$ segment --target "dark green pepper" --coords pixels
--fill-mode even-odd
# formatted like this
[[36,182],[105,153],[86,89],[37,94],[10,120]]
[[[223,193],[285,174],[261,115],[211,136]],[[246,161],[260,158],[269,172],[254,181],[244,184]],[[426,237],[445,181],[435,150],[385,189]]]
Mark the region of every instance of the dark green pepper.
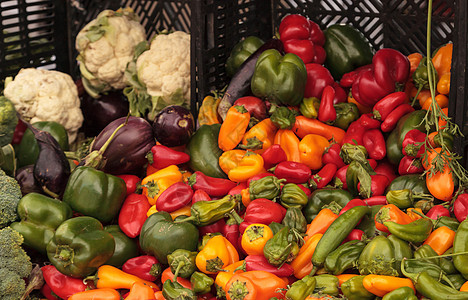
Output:
[[356,261],[357,262],[361,253],[366,245],[366,243],[362,241],[357,240],[353,240],[345,243],[341,245],[335,250],[330,253],[326,258],[324,266],[326,271],[331,274],[336,275],[342,274],[345,271],[357,267]]
[[374,205],[370,207],[371,209],[371,215],[363,217],[363,218],[360,223],[356,228],[364,231],[364,233],[368,238],[372,238],[376,236],[377,235],[382,235],[383,233],[376,229],[375,222],[375,216],[383,205]]
[[[167,260],[172,273],[175,274],[176,270],[179,269],[179,276],[183,278],[189,278],[197,269],[195,260],[198,252],[191,251],[184,249],[178,249],[173,252],[167,256]],[[179,267],[180,264],[180,269]]]
[[293,230],[294,230],[300,234],[304,234],[306,232],[307,228],[307,221],[300,208],[298,207],[292,206],[294,207],[289,207],[286,212],[285,216],[282,221],[282,224],[287,226]]
[[15,177],[17,166],[17,161],[15,153],[15,148],[13,145],[9,144],[2,147],[0,147],[0,169],[4,171],[7,175],[11,177]]
[[167,264],[167,256],[178,249],[185,249],[191,251],[196,251],[197,249],[199,234],[197,227],[189,222],[179,223],[174,223],[170,214],[161,210],[149,216],[143,224],[139,238],[140,246],[144,252],[154,255],[160,263]]
[[299,109],[301,114],[306,117],[312,119],[316,119],[318,115],[318,111],[320,106],[320,99],[319,99],[315,97],[312,97],[308,98],[304,98],[300,105]]
[[300,188],[297,184],[293,183],[288,183],[283,186],[283,187],[281,191],[280,200],[281,204],[285,207],[288,208],[294,206],[302,207],[306,205],[308,202],[308,197],[304,190]]
[[[468,252],[468,219],[463,220],[459,226],[454,239],[453,248],[453,254]],[[468,278],[468,254],[459,255],[453,256],[453,261],[456,268],[467,280]]]
[[128,260],[134,257],[138,256],[139,252],[138,246],[135,240],[130,238],[122,231],[118,225],[109,225],[104,227],[104,230],[110,233],[114,237],[115,243],[115,248],[113,256],[105,263],[119,268]]
[[275,234],[285,227],[287,226],[285,225],[280,223],[274,222],[273,222],[268,225],[271,230],[272,230],[273,234]]
[[[271,113],[270,117],[270,119],[275,126],[279,129],[290,129],[294,126],[296,118],[297,113],[287,107],[283,106],[273,106],[271,107],[275,107],[273,112]],[[271,108],[270,111],[271,112]]]
[[90,167],[82,166],[78,166],[71,174],[64,192],[62,200],[66,203],[69,204],[73,211],[95,218],[102,222],[111,222],[118,214],[125,199],[127,190],[124,180],[116,176],[108,174]]
[[219,178],[227,178],[227,175],[222,170],[219,165],[219,158],[223,152],[218,145],[218,137],[221,125],[222,124],[215,124],[211,125],[201,125],[192,136],[186,148],[190,157],[189,165],[192,170],[201,172],[208,176]]
[[347,299],[352,300],[371,300],[375,299],[375,295],[366,290],[363,285],[363,280],[365,276],[361,275],[359,276],[355,276],[342,283],[341,288],[343,294]]
[[434,148],[445,146],[451,151],[453,150],[454,137],[451,133],[444,131],[439,131],[434,137],[433,139],[434,143]]
[[[451,256],[447,256],[449,257],[441,257],[439,264],[441,268],[445,273],[449,275],[458,273],[458,271],[455,267],[453,261],[453,257]],[[453,248],[454,247],[450,248],[444,253],[444,255],[448,255],[453,253]]]
[[9,225],[23,236],[25,245],[45,254],[47,245],[54,235],[56,228],[66,220],[72,217],[73,212],[69,205],[57,199],[51,198],[41,194],[35,193],[29,193],[20,199],[17,207],[17,211],[20,218],[20,222],[15,222]]
[[111,234],[105,231],[103,225],[97,219],[87,216],[81,216],[66,220],[57,228],[53,237],[47,246],[47,255],[50,262],[62,273],[69,276],[77,278],[82,278],[96,272],[99,267],[107,262],[112,257],[115,247],[115,241]]
[[[39,147],[34,135],[30,129],[26,129],[19,145],[17,149],[17,161],[18,167],[22,167],[28,165],[35,164],[36,161],[39,155]],[[69,151],[69,146],[68,135],[66,130],[63,125],[53,121],[42,121],[31,124],[37,129],[45,131],[49,133],[56,139],[60,146],[63,151]]]
[[386,190],[387,193],[393,190],[397,190],[410,189],[413,193],[420,194],[428,194],[429,192],[426,185],[425,178],[420,176],[419,174],[412,174],[410,175],[404,175],[396,177],[389,185]]
[[167,280],[163,283],[162,292],[163,295],[166,300],[197,300],[197,296],[196,296],[195,292],[190,289],[184,287],[179,283],[176,280],[177,276],[174,276],[174,280],[173,281],[169,279]]
[[285,226],[270,239],[266,243],[263,249],[263,253],[268,262],[274,266],[279,267],[285,263],[291,253],[294,241],[289,238],[290,228],[287,226]]
[[279,196],[280,194],[282,182],[284,182],[284,179],[279,179],[274,176],[268,176],[252,181],[249,185],[249,191],[250,199],[253,200],[263,198],[272,200]]
[[261,54],[257,60],[251,83],[251,89],[253,94],[258,97],[268,100],[273,103],[294,106],[299,105],[303,98],[307,77],[307,72],[304,62],[296,55],[292,53],[287,53],[283,57],[277,49],[268,49]]
[[415,200],[433,200],[432,196],[428,194],[419,194],[414,192],[410,189],[403,189],[399,190],[389,190],[386,194],[387,202],[396,206],[401,209],[405,209],[407,208],[414,207]]
[[415,294],[412,288],[405,286],[394,290],[386,294],[382,299],[383,300],[418,300],[418,298]]
[[344,74],[352,71],[361,66],[371,64],[373,55],[373,50],[371,45],[360,31],[350,25],[342,24],[337,24],[330,26],[324,31],[325,37],[325,41],[324,48],[326,52],[326,58],[325,65],[330,71],[335,80],[340,80]]
[[190,276],[190,281],[192,285],[192,290],[197,294],[204,294],[210,292],[214,281],[212,278],[205,274],[197,271],[196,271]]
[[240,201],[237,196],[228,195],[220,199],[208,201],[199,201],[194,203],[191,207],[191,216],[183,219],[175,220],[175,223],[186,222],[192,222],[198,226],[204,226],[209,225],[216,222],[223,218],[226,214],[230,212],[237,206]]
[[296,281],[292,284],[288,290],[285,295],[286,299],[293,300],[303,300],[308,296],[313,293],[314,290],[316,286],[316,277],[308,275],[307,275],[301,279]]
[[420,243],[425,241],[432,231],[433,227],[432,220],[426,218],[422,218],[414,221],[408,224],[401,224],[391,221],[387,221],[382,223],[387,227],[391,234],[399,238],[409,242],[416,243]]
[[466,279],[460,274],[448,274],[447,277],[450,281],[452,283],[451,286],[457,290],[460,290],[461,286],[466,282]]
[[335,189],[325,188],[316,190],[310,195],[307,203],[303,210],[305,216],[308,223],[312,222],[312,221],[320,211],[324,205],[327,205],[334,202],[340,206],[343,207],[351,200],[354,198],[351,193],[345,190],[339,189]]
[[346,103],[340,103],[334,104],[334,107],[336,111],[336,119],[333,124],[336,127],[338,127],[344,130],[348,130],[347,129],[352,122],[357,120],[360,116],[360,113],[358,108],[356,104],[352,103],[348,103],[344,102]]
[[439,216],[434,224],[434,229],[436,229],[440,227],[445,226],[452,230],[456,232],[457,231],[460,224],[456,218],[444,216]]
[[314,293],[319,293],[323,295],[326,295],[335,296],[339,294],[339,280],[336,276],[328,274],[324,274],[320,275],[314,276],[316,280],[316,285],[314,291]]
[[426,244],[424,244],[418,248],[414,251],[414,257],[421,260],[440,266],[440,258],[423,259],[423,258],[430,257],[434,257],[438,256],[437,252],[435,252],[430,245]]
[[229,56],[226,61],[226,71],[228,76],[231,77],[236,73],[239,68],[248,57],[261,47],[265,42],[259,38],[255,36],[249,36],[237,43],[231,51]]

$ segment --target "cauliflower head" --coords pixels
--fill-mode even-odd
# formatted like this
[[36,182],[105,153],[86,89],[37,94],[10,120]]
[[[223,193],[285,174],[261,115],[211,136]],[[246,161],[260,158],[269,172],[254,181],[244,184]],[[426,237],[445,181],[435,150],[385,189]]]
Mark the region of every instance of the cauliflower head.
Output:
[[104,10],[93,20],[83,27],[76,37],[75,46],[79,54],[77,59],[80,63],[80,71],[83,78],[84,87],[91,96],[98,97],[100,93],[115,89],[122,89],[126,86],[126,82],[124,74],[127,64],[132,59],[136,45],[143,41],[146,41],[146,33],[144,28],[139,22],[138,17],[131,8],[124,8],[116,11],[110,10]]
[[16,110],[25,121],[32,123],[43,121],[54,121],[63,125],[67,131],[70,143],[76,139],[77,132],[82,125],[83,117],[80,107],[80,101],[75,83],[69,75],[58,71],[29,68],[19,70],[19,72],[13,80],[8,82],[4,90],[4,96],[8,98],[14,105]]
[[191,95],[190,84],[190,34],[180,31],[167,34],[159,34],[152,41],[148,50],[141,53],[134,62],[127,65],[127,73],[128,81],[133,85],[132,89],[137,95],[138,101],[133,99],[134,95],[128,95],[128,88],[125,93],[129,99],[131,113],[138,116],[143,115],[149,111],[148,115],[148,119],[152,120],[160,110],[169,105],[181,105],[189,108]]

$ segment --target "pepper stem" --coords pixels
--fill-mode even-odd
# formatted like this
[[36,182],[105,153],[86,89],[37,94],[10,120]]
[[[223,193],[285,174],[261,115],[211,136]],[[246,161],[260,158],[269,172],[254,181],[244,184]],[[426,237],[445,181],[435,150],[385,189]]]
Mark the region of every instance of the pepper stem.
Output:
[[184,261],[180,261],[174,273],[174,276],[172,282],[177,282],[177,278],[181,268],[184,267],[185,263]]
[[[237,225],[243,222],[244,221],[234,209],[228,213],[226,214],[230,217],[229,218],[227,222],[231,221],[232,223],[231,225],[233,224],[237,224]],[[230,220],[234,220],[232,221]]]

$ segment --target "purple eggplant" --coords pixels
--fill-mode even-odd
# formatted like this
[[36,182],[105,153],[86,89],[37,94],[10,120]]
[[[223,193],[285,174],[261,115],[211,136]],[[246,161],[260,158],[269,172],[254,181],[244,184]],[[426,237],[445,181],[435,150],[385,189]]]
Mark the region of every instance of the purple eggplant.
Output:
[[173,105],[165,108],[159,112],[154,121],[153,127],[156,140],[163,145],[168,147],[172,147],[184,145],[188,143],[195,129],[195,124],[193,116],[189,110],[181,106]]
[[23,196],[27,194],[32,192],[44,194],[43,190],[42,190],[34,176],[34,164],[30,165],[27,165],[23,167],[16,170],[15,178],[20,186],[21,191]]
[[[129,116],[128,123],[117,131],[114,137],[110,142],[107,148],[103,153],[103,157],[105,161],[105,165],[99,168],[100,170],[113,175],[126,174],[138,174],[147,162],[146,155],[155,144],[155,141],[152,126],[144,118]],[[107,125],[95,139],[91,146],[91,151],[97,151],[105,144],[115,130],[126,121],[126,116],[113,121]]]
[[83,130],[86,136],[92,137],[96,136],[111,122],[121,117],[125,117],[128,113],[129,109],[129,103],[121,91],[109,91],[106,95],[102,95],[100,98],[96,99],[90,96],[85,92],[81,98],[81,109],[84,117]]

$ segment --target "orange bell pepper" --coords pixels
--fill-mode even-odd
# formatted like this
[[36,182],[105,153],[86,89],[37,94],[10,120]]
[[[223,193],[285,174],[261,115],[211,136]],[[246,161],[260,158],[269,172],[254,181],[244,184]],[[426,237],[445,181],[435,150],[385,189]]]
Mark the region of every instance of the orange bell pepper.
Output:
[[358,274],[340,274],[335,276],[338,278],[339,282],[339,286],[341,287],[342,283],[343,283],[352,278],[353,277],[358,276]]
[[411,288],[416,292],[415,288],[410,278],[402,278],[393,276],[379,275],[370,274],[365,276],[363,280],[363,285],[366,290],[373,294],[377,296],[382,297],[386,294],[398,288],[406,286]]
[[221,126],[218,138],[218,147],[224,151],[233,150],[242,140],[245,133],[248,127],[250,119],[250,113],[242,106],[235,105],[231,107],[228,111],[225,119]]
[[287,129],[279,129],[276,133],[274,140],[274,144],[279,144],[286,154],[288,161],[300,162],[299,140],[295,133],[291,130]]
[[301,279],[307,275],[312,271],[313,267],[311,260],[314,253],[315,249],[323,234],[317,233],[308,239],[305,243],[300,249],[295,259],[291,262],[291,266],[294,271],[294,276],[299,279]]
[[450,90],[450,85],[451,75],[450,73],[446,73],[439,77],[439,79],[437,85],[437,92],[441,94],[448,95]]
[[150,204],[153,205],[155,204],[160,194],[174,183],[182,181],[183,177],[182,173],[176,165],[172,165],[160,170],[159,170],[144,178],[141,183],[142,189],[142,194],[146,196]]
[[442,226],[433,231],[425,241],[424,244],[428,244],[438,255],[444,254],[448,249],[452,247],[454,239],[456,232],[445,226]]
[[380,208],[374,219],[376,227],[376,229],[389,233],[388,229],[383,223],[387,221],[391,221],[395,222],[399,224],[408,224],[413,221],[410,216],[409,216],[395,205],[393,204],[387,204]]
[[436,70],[439,77],[443,75],[443,74],[450,73],[451,69],[452,56],[453,48],[453,43],[447,43],[447,44],[439,48],[436,53],[432,58],[432,62]]
[[70,300],[88,300],[92,299],[107,300],[120,300],[121,298],[120,294],[117,290],[110,288],[103,288],[99,289],[93,289],[73,294],[72,296],[67,299]]
[[249,151],[247,151],[240,161],[236,167],[232,169],[227,173],[230,180],[234,182],[244,182],[255,175],[265,171],[263,167],[264,163],[262,156],[256,153]]
[[275,135],[278,129],[268,117],[255,125],[247,131],[242,140],[242,145],[239,146],[243,149],[248,149],[258,154],[261,154],[273,144]]
[[229,280],[224,289],[227,300],[235,299],[238,300],[268,300],[273,297],[283,299],[287,285],[285,281],[275,275],[265,271],[249,271],[247,272],[237,273]]
[[[174,279],[174,275],[171,270],[170,267],[167,267],[161,274],[161,283],[163,283],[167,280],[172,280]],[[191,289],[192,287],[190,280],[181,277],[177,277],[177,282],[186,288]]]
[[144,283],[140,282],[135,282],[132,286],[128,295],[125,299],[126,300],[139,300],[143,299],[148,300],[156,300],[155,293],[155,291],[149,286]]
[[296,121],[294,125],[292,130],[296,133],[299,138],[303,138],[308,134],[316,134],[320,135],[324,137],[328,140],[334,139],[337,143],[341,144],[343,139],[345,135],[345,131],[340,128],[328,125],[315,119],[310,119],[303,116],[297,116]]
[[163,295],[162,291],[158,291],[154,293],[155,297],[156,300],[166,300],[166,299]]
[[[234,247],[223,235],[218,235],[211,238],[206,244],[201,251],[199,251],[196,257],[196,264],[199,270],[206,274],[216,274],[222,270],[227,266],[239,260],[239,256],[237,252],[232,250]],[[229,248],[228,243],[230,246]]]
[[423,56],[421,53],[411,53],[411,54],[407,56],[410,63],[410,76],[412,75],[419,65],[421,60],[422,60]]
[[246,150],[234,149],[233,150],[229,150],[224,152],[223,153],[219,158],[218,160],[220,168],[222,169],[224,173],[228,174],[230,170],[231,170],[238,166],[240,164],[239,163],[247,152]]
[[99,267],[95,276],[95,286],[99,289],[105,288],[118,289],[131,289],[131,288],[135,282],[141,282],[155,289],[159,289],[156,283],[144,280],[134,275],[125,272],[113,266],[109,265],[103,265]]
[[267,241],[273,237],[273,233],[271,229],[270,229],[268,225],[257,223],[255,223],[248,226],[244,232],[241,239],[241,245],[244,251],[249,255],[263,255],[263,249]]
[[218,106],[221,100],[221,98],[216,94],[212,95],[210,95],[205,97],[199,110],[198,116],[197,120],[198,120],[200,126],[204,125],[208,125],[217,124],[221,123],[221,119],[218,114],[217,111]]
[[217,297],[220,298],[225,298],[225,294],[224,289],[227,283],[234,275],[235,274],[243,272],[242,268],[238,268],[243,265],[244,261],[245,260],[241,260],[233,263],[225,267],[223,272],[219,272],[216,276],[215,281],[215,286],[217,293]]
[[[449,100],[447,96],[442,94],[439,94],[434,97],[434,98],[441,109],[446,108],[447,108],[449,103]],[[432,110],[432,97],[429,97],[424,103],[422,107],[422,109],[427,110]]]
[[309,134],[302,138],[302,139],[299,143],[300,158],[302,163],[308,166],[311,170],[316,170],[320,169],[323,165],[322,160],[322,156],[325,150],[329,147],[330,143],[326,138],[320,135],[314,134]]
[[316,234],[319,233],[324,234],[325,232],[328,228],[338,217],[338,215],[328,208],[324,208],[320,210],[320,211],[317,215],[308,226],[307,228],[306,235],[304,238],[305,242],[306,241]]

